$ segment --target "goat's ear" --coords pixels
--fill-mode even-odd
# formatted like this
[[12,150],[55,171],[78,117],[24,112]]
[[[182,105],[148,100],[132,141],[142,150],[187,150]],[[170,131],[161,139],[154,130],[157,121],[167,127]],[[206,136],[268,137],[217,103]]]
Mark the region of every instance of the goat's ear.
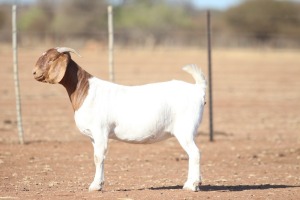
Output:
[[62,80],[65,74],[70,58],[70,57],[69,53],[61,53],[58,58],[50,63],[50,66],[48,74],[48,82],[53,84],[58,83]]

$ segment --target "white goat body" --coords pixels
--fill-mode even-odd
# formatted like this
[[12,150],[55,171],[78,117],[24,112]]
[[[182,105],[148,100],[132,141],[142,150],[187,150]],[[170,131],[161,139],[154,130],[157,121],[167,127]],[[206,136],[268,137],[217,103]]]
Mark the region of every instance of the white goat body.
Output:
[[196,84],[192,84],[175,80],[167,82],[149,84],[140,86],[123,86],[105,81],[92,76],[79,67],[71,58],[69,52],[77,53],[71,48],[59,48],[51,49],[44,53],[39,59],[33,71],[35,79],[39,81],[51,83],[59,83],[65,86],[67,90],[75,112],[75,122],[80,131],[91,138],[94,148],[94,158],[96,169],[94,180],[91,184],[89,189],[90,191],[101,190],[104,182],[104,160],[109,138],[123,141],[131,143],[153,143],[170,137],[175,136],[183,148],[189,156],[189,164],[188,179],[184,185],[184,189],[198,191],[201,183],[200,166],[200,153],[194,141],[197,131],[198,126],[201,121],[205,102],[205,96],[206,82],[203,74],[199,68],[195,65],[188,65],[182,68],[194,77]]
[[[141,86],[123,86],[104,81],[96,78],[91,78],[89,81],[90,89],[89,87],[88,95],[80,109],[75,112],[75,120],[79,130],[94,139],[91,127],[95,127],[103,129],[109,134],[107,137],[133,143],[153,143],[169,137],[175,134],[175,130],[180,129],[197,129],[199,123],[203,112],[204,96],[203,85],[185,83],[181,81],[171,81],[167,82],[150,84]],[[197,132],[192,130],[194,134]]]

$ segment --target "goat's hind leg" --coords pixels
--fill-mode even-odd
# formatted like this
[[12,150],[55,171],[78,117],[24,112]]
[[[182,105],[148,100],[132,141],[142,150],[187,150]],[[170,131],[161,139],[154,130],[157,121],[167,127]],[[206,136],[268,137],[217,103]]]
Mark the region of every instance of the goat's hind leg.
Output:
[[176,137],[180,144],[184,150],[185,150],[189,157],[188,177],[188,178],[183,187],[183,189],[195,191],[199,191],[199,186],[202,182],[201,183],[200,164],[200,152],[194,141],[194,135],[187,135],[180,133],[182,134],[176,135]]

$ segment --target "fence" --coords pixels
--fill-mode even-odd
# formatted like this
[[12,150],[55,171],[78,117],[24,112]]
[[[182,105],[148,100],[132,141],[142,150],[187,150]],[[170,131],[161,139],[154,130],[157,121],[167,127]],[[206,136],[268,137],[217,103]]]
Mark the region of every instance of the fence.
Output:
[[[21,103],[20,92],[18,68],[18,58],[17,31],[17,24],[16,9],[16,5],[12,5],[12,19],[13,29],[12,31],[13,35],[12,40],[13,38],[13,48],[14,72],[16,103],[16,108],[17,122],[19,141],[22,145],[24,142],[23,129],[22,122]],[[113,56],[113,27],[112,8],[110,5],[108,8],[108,35],[109,39],[108,42],[109,52],[108,50],[109,80],[113,82],[114,82],[114,76],[115,78],[113,63],[114,63]],[[209,11],[207,16],[208,22],[208,36],[209,57],[208,55],[209,63],[209,74],[211,74],[211,56],[210,27],[210,16]],[[210,101],[210,113],[209,111],[210,117],[210,140],[213,141],[212,116],[212,105]],[[209,99],[212,100],[212,93],[211,95],[212,90],[210,88],[209,92],[210,91]],[[211,81],[209,81],[209,84],[211,84]],[[208,76],[211,78],[211,75]]]
[[[32,78],[31,71],[39,55],[48,48],[55,46],[70,46],[79,50],[83,56],[83,58],[72,57],[88,71],[97,76],[109,80],[107,62],[108,55],[107,46],[107,31],[92,34],[99,36],[99,41],[78,40],[78,35],[74,34],[69,37],[61,37],[59,36],[34,39],[34,33],[20,32],[18,38],[20,42],[19,55],[19,69],[21,94],[23,113],[22,112],[25,137],[25,141],[50,140],[71,140],[81,138],[74,123],[72,110],[68,103],[68,98],[65,91],[62,87],[38,83]],[[208,74],[206,67],[208,65],[206,49],[202,46],[206,40],[206,29],[201,32],[190,32],[196,40],[195,44],[188,46],[182,46],[175,44],[168,47],[172,43],[172,39],[163,42],[167,47],[156,45],[156,40],[150,36],[145,40],[142,39],[134,45],[126,45],[126,40],[118,38],[124,33],[115,33],[115,42],[117,47],[115,50],[115,82],[121,84],[132,85],[169,80],[174,78],[188,81],[192,81],[189,76],[183,73],[180,68],[187,63],[197,63]],[[5,45],[0,46],[2,68],[1,69],[1,80],[6,83],[0,85],[1,96],[0,101],[1,109],[0,122],[2,122],[0,129],[2,131],[0,140],[16,142],[17,138],[17,125],[14,100],[15,100],[14,87],[12,79],[11,48],[11,44]],[[251,91],[250,82],[243,84],[240,83],[244,81],[233,77],[232,81],[236,84],[224,86],[217,83],[214,87],[216,93],[225,92],[234,93],[238,96],[241,92],[235,85],[239,85],[242,88]],[[215,80],[226,80],[233,75],[226,73],[222,74],[229,66],[225,65],[227,68],[222,68],[217,58],[214,62],[218,66],[218,73],[212,78]],[[201,129],[205,132],[209,131],[208,119],[204,119]],[[218,35],[214,34],[214,45],[216,40],[221,40]],[[218,110],[222,105],[218,99],[217,101]],[[203,116],[208,116],[207,108]],[[219,125],[216,127],[223,130],[226,130]],[[145,48],[139,44],[147,44]],[[222,61],[228,58],[222,57]],[[236,73],[240,73],[235,69],[237,71],[230,71]],[[222,121],[218,117],[217,122]],[[240,54],[235,52],[235,56]],[[203,21],[206,19],[204,14]],[[223,53],[226,55],[226,49]]]

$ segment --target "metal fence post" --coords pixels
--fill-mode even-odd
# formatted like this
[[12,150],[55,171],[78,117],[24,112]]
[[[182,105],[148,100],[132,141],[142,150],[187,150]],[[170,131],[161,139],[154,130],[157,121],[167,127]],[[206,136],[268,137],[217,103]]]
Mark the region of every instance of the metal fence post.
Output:
[[211,48],[211,19],[210,10],[207,10],[207,39],[208,57],[208,80],[209,98],[209,129],[210,141],[212,141],[214,140],[213,121],[213,104],[212,85],[212,67]]

